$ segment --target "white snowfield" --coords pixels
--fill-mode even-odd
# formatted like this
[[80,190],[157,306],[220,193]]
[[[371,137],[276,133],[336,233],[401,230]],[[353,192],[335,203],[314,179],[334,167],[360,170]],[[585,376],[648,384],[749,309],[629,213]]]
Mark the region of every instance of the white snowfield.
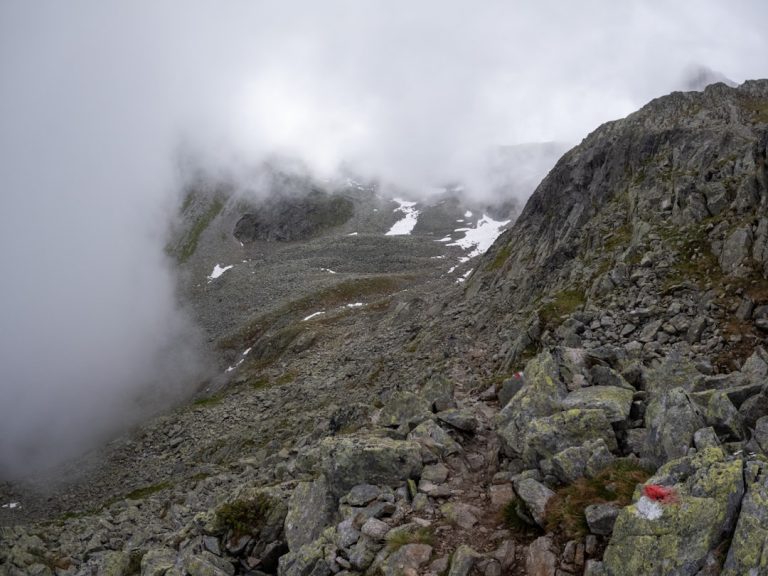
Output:
[[459,228],[454,232],[464,232],[464,237],[449,244],[446,246],[458,246],[466,250],[471,250],[467,258],[473,258],[486,252],[503,231],[504,227],[510,223],[510,220],[502,221],[495,221],[484,213],[483,216],[477,223],[476,227],[472,228]]
[[207,277],[209,282],[214,280],[218,278],[227,271],[233,268],[233,265],[222,267],[217,263],[214,268],[211,274]]
[[400,205],[393,211],[403,213],[404,217],[396,222],[385,235],[410,235],[418,221],[419,211],[415,207],[417,203],[415,202],[409,202],[395,197],[394,201]]

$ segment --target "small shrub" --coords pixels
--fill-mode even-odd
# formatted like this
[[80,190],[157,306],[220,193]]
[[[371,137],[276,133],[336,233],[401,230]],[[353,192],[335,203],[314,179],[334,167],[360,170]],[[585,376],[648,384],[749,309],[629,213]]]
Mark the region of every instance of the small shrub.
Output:
[[255,498],[247,500],[240,500],[224,504],[216,511],[215,524],[221,532],[231,531],[234,537],[238,537],[257,533],[263,521],[268,514],[271,506],[269,500],[262,495]]
[[543,326],[550,329],[556,328],[562,322],[562,317],[572,313],[585,304],[585,295],[582,289],[575,289],[562,291],[556,294],[551,301],[543,305],[538,312],[540,320]]
[[199,398],[193,401],[193,405],[200,407],[205,407],[217,405],[221,403],[224,398],[224,394],[215,394],[213,395]]
[[515,534],[529,536],[535,534],[539,531],[538,527],[525,519],[530,516],[524,503],[517,498],[514,498],[506,504],[502,510],[502,514],[504,525]]
[[495,271],[501,269],[507,261],[511,255],[511,249],[507,244],[498,250],[493,259],[488,266],[488,271]]
[[134,490],[126,495],[126,499],[137,500],[143,499],[153,494],[171,487],[171,482],[162,482],[147,486]]
[[637,485],[643,483],[651,476],[650,472],[636,463],[625,461],[618,461],[602,471],[594,478],[583,478],[576,480],[573,484],[560,488],[548,503],[545,515],[547,531],[561,530],[570,538],[581,537],[589,532],[584,512],[588,505],[610,502],[622,507],[631,503],[633,493]]
[[395,530],[393,534],[387,536],[387,546],[393,553],[404,545],[413,544],[425,544],[432,545],[434,542],[434,534],[429,528],[420,528],[415,530]]

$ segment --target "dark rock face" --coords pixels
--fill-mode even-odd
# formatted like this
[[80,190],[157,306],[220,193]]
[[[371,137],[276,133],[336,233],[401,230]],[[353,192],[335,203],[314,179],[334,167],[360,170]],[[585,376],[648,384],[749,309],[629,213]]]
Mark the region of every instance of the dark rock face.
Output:
[[256,240],[271,241],[292,241],[309,239],[327,229],[344,224],[352,217],[354,209],[353,203],[348,199],[338,195],[330,195],[324,192],[315,190],[304,198],[281,198],[267,201],[255,211],[244,214],[237,222],[233,234],[238,240],[244,243],[252,242]]

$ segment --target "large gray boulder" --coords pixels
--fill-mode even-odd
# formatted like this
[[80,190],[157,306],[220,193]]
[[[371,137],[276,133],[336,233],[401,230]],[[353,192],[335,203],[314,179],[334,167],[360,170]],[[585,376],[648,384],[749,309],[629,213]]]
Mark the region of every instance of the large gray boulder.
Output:
[[765,544],[768,540],[768,469],[764,462],[747,464],[747,476],[751,478],[744,498],[741,505],[741,509],[735,531],[721,576],[768,576],[768,549]]
[[589,441],[602,439],[610,451],[617,450],[617,443],[614,431],[608,419],[602,410],[592,409],[573,409],[557,413],[552,416],[533,419],[526,425],[524,438],[523,459],[533,466],[543,459],[549,458],[570,447],[580,446]]
[[452,381],[440,374],[436,374],[431,377],[421,389],[420,394],[426,401],[429,407],[432,411],[437,412],[451,408],[455,406],[454,395],[454,385]]
[[514,483],[516,494],[525,504],[532,517],[539,526],[544,527],[546,507],[549,501],[555,496],[554,492],[544,485],[532,478],[524,478]]
[[316,540],[284,555],[280,557],[278,567],[278,576],[330,576],[332,573],[331,565],[328,561],[328,557],[335,552],[335,545],[323,536]]
[[416,544],[405,544],[388,556],[379,566],[379,570],[382,576],[402,576],[406,574],[415,574],[424,565],[429,561],[432,553],[432,547],[426,544]]
[[419,425],[408,434],[408,440],[415,442],[443,457],[458,453],[462,451],[461,445],[450,436],[447,431],[431,420],[427,420]]
[[646,409],[645,420],[648,436],[644,454],[659,464],[685,455],[692,443],[695,432],[704,426],[704,422],[699,410],[693,403],[686,392],[681,388],[675,388],[667,392],[660,393],[653,398]]
[[558,479],[565,484],[569,484],[583,477],[592,477],[608,466],[615,460],[615,456],[611,453],[606,443],[602,438],[593,441],[589,441],[579,446],[570,447],[554,455],[551,460],[553,470]]
[[394,393],[382,409],[379,419],[379,423],[383,426],[397,428],[403,425],[411,426],[412,427],[429,418],[430,414],[430,402],[422,396],[409,392],[403,391]]
[[567,395],[562,404],[564,409],[578,408],[589,409],[598,409],[603,411],[610,422],[615,423],[625,421],[629,416],[634,392],[630,389],[613,386],[592,386],[576,390]]
[[604,555],[604,567],[608,576],[643,576],[648,575],[695,576],[704,565],[711,551],[720,545],[733,530],[744,489],[742,460],[728,460],[721,448],[707,448],[693,456],[671,461],[660,469],[647,483],[673,487],[676,497],[665,503],[652,500],[638,490],[635,495],[635,503],[623,509],[616,520],[611,539]]
[[748,261],[753,242],[753,238],[751,230],[749,226],[736,229],[732,232],[723,245],[722,251],[719,257],[719,261],[722,271],[727,274],[737,276],[743,276],[749,273],[751,270],[748,265]]
[[527,429],[532,420],[537,417],[548,416],[557,411],[561,402],[567,394],[567,389],[559,377],[559,368],[550,352],[545,351],[528,362],[525,371],[525,383],[522,388],[515,396],[514,402],[510,402],[502,409],[497,417],[497,431],[504,452],[510,456],[519,456],[523,453],[526,444],[525,439]]
[[371,436],[349,436],[347,437],[330,437],[322,440],[317,450],[317,471],[326,476],[331,493],[337,498],[343,495],[357,484],[371,484],[397,487],[407,480],[419,477],[422,469],[422,463],[419,443],[411,441],[401,441]]
[[296,486],[288,504],[288,510],[285,520],[285,538],[290,550],[295,550],[313,541],[319,537],[325,527],[332,522],[335,509],[335,501],[331,493],[326,478],[322,476],[311,482],[301,482]]

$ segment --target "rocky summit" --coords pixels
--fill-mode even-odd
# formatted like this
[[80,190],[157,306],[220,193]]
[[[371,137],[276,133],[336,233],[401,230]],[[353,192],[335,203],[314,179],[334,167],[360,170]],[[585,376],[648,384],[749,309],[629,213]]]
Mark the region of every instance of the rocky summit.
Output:
[[0,574],[15,576],[184,576],[523,575],[557,576],[768,575],[768,167],[768,80],[722,85],[658,98],[625,119],[602,125],[560,159],[517,216],[513,206],[468,206],[454,190],[419,203],[385,195],[374,183],[323,183],[271,174],[273,192],[261,201],[233,184],[201,179],[191,182],[168,250],[177,262],[181,294],[206,332],[220,366],[189,403],[158,415],[89,456],[57,470],[0,486]]

